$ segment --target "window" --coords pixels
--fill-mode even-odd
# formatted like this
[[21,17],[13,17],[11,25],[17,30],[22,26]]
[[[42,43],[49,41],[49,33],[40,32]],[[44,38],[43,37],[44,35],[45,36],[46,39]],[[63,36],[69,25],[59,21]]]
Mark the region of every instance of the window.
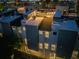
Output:
[[21,7],[17,9],[18,12],[23,14],[25,12],[25,8],[23,7]]
[[12,26],[12,30],[16,30],[15,26]]
[[56,45],[52,44],[51,46],[51,50],[54,51],[56,50]]
[[23,31],[27,30],[25,29],[27,28],[23,27]]
[[47,49],[48,49],[48,45],[49,47],[48,43],[44,43],[44,48]]
[[22,33],[22,28],[20,27],[12,26],[12,30],[18,33]]
[[53,35],[57,35],[57,32],[53,32]]
[[27,44],[27,39],[26,38],[24,39],[26,46]]
[[39,43],[39,48],[42,49],[43,49],[43,44],[41,43]]
[[45,37],[48,38],[49,38],[49,32],[46,31],[45,33]]
[[22,28],[20,27],[16,28],[18,29],[18,33],[22,33]]
[[20,27],[12,26],[13,33],[14,32],[17,36],[18,38],[22,38],[22,28]]
[[44,33],[41,31],[39,31],[39,34],[42,35]]
[[75,57],[75,59],[78,55],[78,51],[73,51],[72,56],[73,57]]
[[4,34],[0,33],[0,37],[3,37],[3,35]]

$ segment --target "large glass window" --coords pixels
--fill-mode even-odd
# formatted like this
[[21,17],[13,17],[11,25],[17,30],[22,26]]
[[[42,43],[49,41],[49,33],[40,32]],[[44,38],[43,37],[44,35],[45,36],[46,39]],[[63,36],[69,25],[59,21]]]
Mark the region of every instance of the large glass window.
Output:
[[18,32],[21,33],[22,33],[22,28],[20,27],[18,27]]
[[3,37],[3,35],[4,34],[0,33],[0,37]]
[[23,25],[23,30],[25,33],[26,29]]
[[78,53],[78,51],[73,51],[72,56],[72,58],[77,59]]
[[54,51],[56,50],[56,45],[52,44],[51,45],[51,50]]
[[24,39],[26,46],[27,44],[27,39],[26,38]]
[[43,49],[43,44],[41,43],[39,43],[39,48],[42,49]]
[[39,34],[42,35],[43,33],[43,31],[39,31]]
[[48,43],[44,43],[44,48],[47,49],[49,48],[49,44]]
[[47,30],[45,33],[45,37],[48,38],[49,38],[49,32]]

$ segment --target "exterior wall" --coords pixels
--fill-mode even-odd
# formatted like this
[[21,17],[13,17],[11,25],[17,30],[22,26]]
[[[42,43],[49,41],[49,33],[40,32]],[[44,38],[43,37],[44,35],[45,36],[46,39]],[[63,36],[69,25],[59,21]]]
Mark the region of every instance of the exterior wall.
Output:
[[[53,31],[43,31],[39,31],[39,51],[41,51],[46,57],[50,57],[55,58],[56,57],[56,53],[57,41],[57,36],[58,30],[56,28],[56,31],[54,27]],[[45,33],[46,32],[50,33],[48,35],[47,33],[47,37]]]
[[[12,32],[10,25],[11,24],[2,23],[2,28],[4,36],[5,38],[5,36],[8,37],[6,36],[11,36]],[[7,34],[8,34],[9,35],[7,35]]]
[[38,31],[39,33],[38,28],[37,26],[27,25],[26,26],[26,36],[27,40],[28,44],[27,42],[28,48],[35,50],[38,50],[39,36]]
[[50,54],[49,55],[50,51],[50,44],[52,43],[49,43],[50,33],[52,32],[48,31],[39,31],[39,51],[43,53],[45,56],[49,56]]
[[7,43],[11,44],[9,43],[14,44],[16,42],[17,36],[14,35],[16,34],[14,34],[11,26],[10,25],[10,24],[5,23],[1,23],[2,27],[3,32],[2,30],[3,35],[3,39],[7,40]]
[[[50,42],[52,42],[54,45],[56,45],[56,50],[55,50],[55,53],[57,55],[56,57],[60,57],[65,59],[70,59],[71,58],[72,52],[73,52],[74,46],[76,42],[77,35],[78,33],[76,32],[76,26],[75,26],[76,24],[74,24],[72,23],[72,25],[73,27],[72,27],[73,29],[72,30],[69,30],[70,28],[68,28],[66,29],[66,27],[71,25],[68,25],[68,24],[71,24],[71,22],[66,25],[64,25],[64,23],[61,22],[61,21],[59,21],[58,22],[56,21],[54,23],[52,23],[52,37]],[[60,28],[62,28],[61,31]],[[63,26],[64,28],[62,28]],[[57,20],[57,19],[56,19]],[[63,25],[62,25],[63,24]],[[74,26],[73,25],[74,25]],[[53,40],[53,41],[52,41]]]
[[71,56],[73,51],[76,40],[77,36],[77,32],[73,31],[65,30],[59,30],[58,32],[58,36],[57,47],[56,52],[58,56],[61,56],[67,59],[70,59]]

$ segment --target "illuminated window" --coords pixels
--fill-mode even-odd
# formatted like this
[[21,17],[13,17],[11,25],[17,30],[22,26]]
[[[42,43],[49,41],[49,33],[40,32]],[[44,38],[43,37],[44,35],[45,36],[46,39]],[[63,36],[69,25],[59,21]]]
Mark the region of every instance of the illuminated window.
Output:
[[43,44],[41,43],[39,43],[39,48],[42,49],[43,49]]
[[41,31],[39,31],[39,34],[42,35],[44,33]]
[[27,30],[25,29],[27,28],[23,27],[23,31]]
[[18,27],[18,32],[21,33],[22,33],[22,31],[21,27]]
[[45,37],[48,38],[49,38],[49,32],[46,31],[45,33]]
[[16,30],[15,26],[12,26],[12,30]]
[[21,7],[16,10],[20,13],[24,13],[25,11],[25,7]]
[[56,12],[53,12],[54,15]]
[[43,3],[39,2],[39,6],[40,5]]
[[78,51],[73,51],[72,56],[72,57],[76,58],[78,55]]
[[26,38],[24,39],[26,46],[27,44],[27,39]]
[[3,37],[3,35],[4,34],[0,33],[0,37]]
[[56,50],[56,45],[52,44],[51,46],[51,50],[54,51]]
[[44,48],[47,49],[48,49],[49,46],[48,43],[44,43]]

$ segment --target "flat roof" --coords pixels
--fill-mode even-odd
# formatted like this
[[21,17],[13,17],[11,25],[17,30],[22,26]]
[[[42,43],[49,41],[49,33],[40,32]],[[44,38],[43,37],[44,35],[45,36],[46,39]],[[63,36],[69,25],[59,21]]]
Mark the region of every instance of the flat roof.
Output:
[[25,12],[22,14],[27,15],[33,12],[34,11],[30,10]]
[[[23,20],[22,23],[24,25],[30,25],[35,26],[39,26],[39,30],[46,31],[50,31],[51,29],[51,23],[52,23],[55,12],[46,12],[34,11],[35,13],[27,20]],[[32,17],[34,14],[36,18],[34,20]],[[35,14],[36,12],[36,16]]]
[[16,16],[9,16],[0,18],[0,23],[9,23],[15,20],[20,18],[22,16],[18,16],[14,15]]
[[62,29],[74,31],[79,31],[76,23],[74,20],[67,20],[69,21],[65,21],[61,24],[61,28],[59,29]]
[[36,17],[34,20],[31,16],[28,20],[23,20],[22,23],[24,25],[30,25],[35,26],[39,26],[43,19],[43,17]]
[[62,16],[62,12],[60,10],[56,10],[54,17],[61,17]]
[[3,13],[6,14],[4,13],[9,13],[15,11],[15,9],[6,9],[8,10],[1,12]]
[[[68,20],[66,21],[58,22],[54,22],[52,28],[52,29],[56,30],[54,29],[59,30],[66,30],[75,31],[79,31],[76,23],[74,20]],[[53,29],[53,27],[54,27],[54,28]]]

